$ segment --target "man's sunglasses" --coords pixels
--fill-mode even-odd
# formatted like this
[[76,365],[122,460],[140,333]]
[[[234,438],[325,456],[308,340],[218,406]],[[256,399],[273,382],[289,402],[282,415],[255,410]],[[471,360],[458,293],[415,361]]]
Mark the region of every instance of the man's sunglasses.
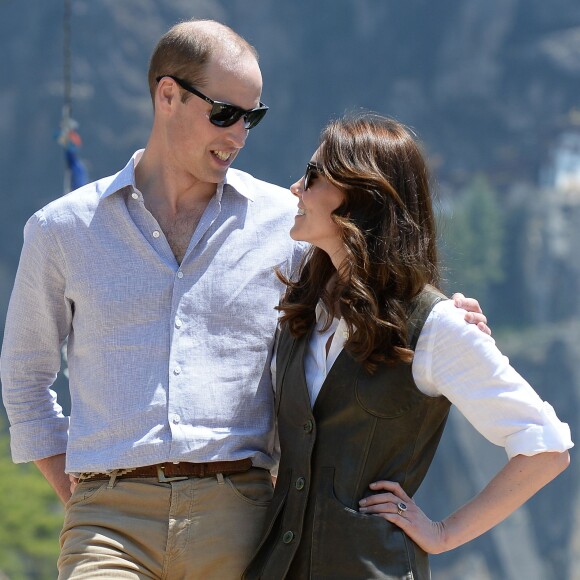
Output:
[[246,110],[234,105],[213,100],[196,89],[181,79],[171,75],[161,75],[155,79],[158,82],[165,77],[171,78],[183,89],[211,104],[212,108],[209,117],[210,122],[219,127],[229,127],[236,123],[242,116],[244,120],[244,125],[246,129],[250,129],[256,126],[262,120],[269,107],[260,102],[259,107],[250,110]]
[[309,188],[314,178],[319,175],[322,171],[322,166],[315,162],[308,162],[306,168],[304,176],[304,182],[303,189],[306,190]]

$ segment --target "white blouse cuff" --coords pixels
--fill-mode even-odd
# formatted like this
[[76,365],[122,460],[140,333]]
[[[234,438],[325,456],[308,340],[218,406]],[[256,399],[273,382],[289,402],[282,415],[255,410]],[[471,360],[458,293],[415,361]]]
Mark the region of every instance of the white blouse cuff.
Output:
[[562,452],[573,447],[569,425],[560,421],[557,417],[553,408],[549,403],[544,402],[542,407],[541,414],[542,424],[537,423],[528,426],[512,434],[506,438],[505,447],[507,454],[510,459],[516,455],[525,455],[529,456],[544,452]]

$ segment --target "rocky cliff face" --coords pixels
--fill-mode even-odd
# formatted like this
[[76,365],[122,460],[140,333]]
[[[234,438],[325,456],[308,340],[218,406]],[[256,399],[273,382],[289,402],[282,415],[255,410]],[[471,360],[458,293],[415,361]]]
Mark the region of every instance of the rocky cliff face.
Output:
[[[578,257],[580,208],[577,189],[541,179],[558,165],[555,155],[563,135],[575,132],[580,123],[579,80],[580,72],[580,4],[572,0],[453,0],[401,2],[380,0],[334,0],[275,2],[152,0],[73,0],[72,29],[73,110],[84,144],[81,153],[93,178],[116,172],[136,148],[145,144],[152,115],[146,80],[148,57],[156,40],[173,22],[193,16],[221,19],[243,34],[260,52],[265,84],[263,98],[272,108],[265,122],[254,131],[237,165],[265,179],[286,185],[298,178],[317,141],[319,130],[327,119],[359,106],[395,116],[413,127],[424,142],[444,203],[453,205],[475,173],[484,173],[496,192],[506,224],[503,246],[504,280],[490,284],[487,308],[494,328],[510,325],[521,330],[498,332],[499,345],[574,429],[577,423],[580,376],[578,295],[580,268]],[[62,193],[63,153],[55,141],[63,100],[63,53],[62,2],[4,0],[0,2],[0,36],[4,57],[0,65],[1,210],[0,215],[0,319],[4,314],[21,244],[21,229],[27,217],[40,206]],[[496,531],[450,554],[433,558],[434,578],[580,578],[578,555],[580,503],[577,497],[578,470],[574,464],[562,477]],[[420,496],[431,516],[443,516],[477,490],[504,459],[458,417],[453,418],[431,475]]]

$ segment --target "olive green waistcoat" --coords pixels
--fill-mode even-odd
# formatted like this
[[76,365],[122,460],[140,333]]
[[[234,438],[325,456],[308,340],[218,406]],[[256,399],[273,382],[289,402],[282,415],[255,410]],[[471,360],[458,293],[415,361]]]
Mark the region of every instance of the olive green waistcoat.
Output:
[[[369,483],[379,480],[397,481],[412,497],[423,480],[437,448],[451,405],[444,397],[433,398],[422,394],[414,383],[410,364],[382,365],[373,375],[369,374],[343,350],[331,369],[312,409],[305,380],[303,361],[309,338],[293,339],[287,330],[282,332],[277,353],[277,399],[278,425],[282,455],[277,484],[266,522],[265,536],[244,577],[271,580],[286,578],[299,579],[333,579],[398,578],[427,580],[430,576],[427,555],[396,526],[379,517],[358,513],[358,501],[370,494]],[[431,308],[444,297],[429,287],[415,300],[409,322],[409,346],[413,349]]]

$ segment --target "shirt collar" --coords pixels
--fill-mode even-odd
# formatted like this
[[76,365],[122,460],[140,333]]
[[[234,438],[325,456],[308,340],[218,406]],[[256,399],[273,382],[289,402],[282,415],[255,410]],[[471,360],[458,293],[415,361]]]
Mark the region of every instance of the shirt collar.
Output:
[[[330,315],[327,309],[322,300],[319,300],[317,304],[315,309],[316,323],[318,328],[322,328],[326,323],[330,317]],[[338,324],[338,318],[332,318],[331,326]]]
[[128,186],[136,189],[135,176],[135,167],[143,155],[144,149],[141,149],[135,152],[125,167],[118,173],[110,177],[100,180],[98,183],[99,192],[101,200],[113,194]]
[[[99,181],[100,200],[129,186],[136,189],[135,172],[135,168],[144,153],[144,148],[135,152],[125,167],[116,174],[112,176]],[[245,173],[230,169],[226,173],[225,180],[217,185],[216,194],[219,202],[220,201],[226,185],[249,200],[254,202],[254,196]]]
[[241,195],[250,201],[254,201],[254,194],[252,186],[250,182],[254,179],[249,174],[233,169],[229,169],[226,174],[224,185],[232,188]]
[[327,317],[328,313],[324,304],[321,299],[319,300],[315,308],[315,313],[316,321],[319,322],[323,316]]
[[[315,309],[316,323],[316,327],[319,331],[325,325],[330,315],[323,302],[319,300]],[[327,331],[327,333],[341,332],[342,336],[342,340],[346,340],[349,335],[346,323],[343,317],[338,318],[334,317]],[[356,327],[354,327],[352,331],[356,331]]]

